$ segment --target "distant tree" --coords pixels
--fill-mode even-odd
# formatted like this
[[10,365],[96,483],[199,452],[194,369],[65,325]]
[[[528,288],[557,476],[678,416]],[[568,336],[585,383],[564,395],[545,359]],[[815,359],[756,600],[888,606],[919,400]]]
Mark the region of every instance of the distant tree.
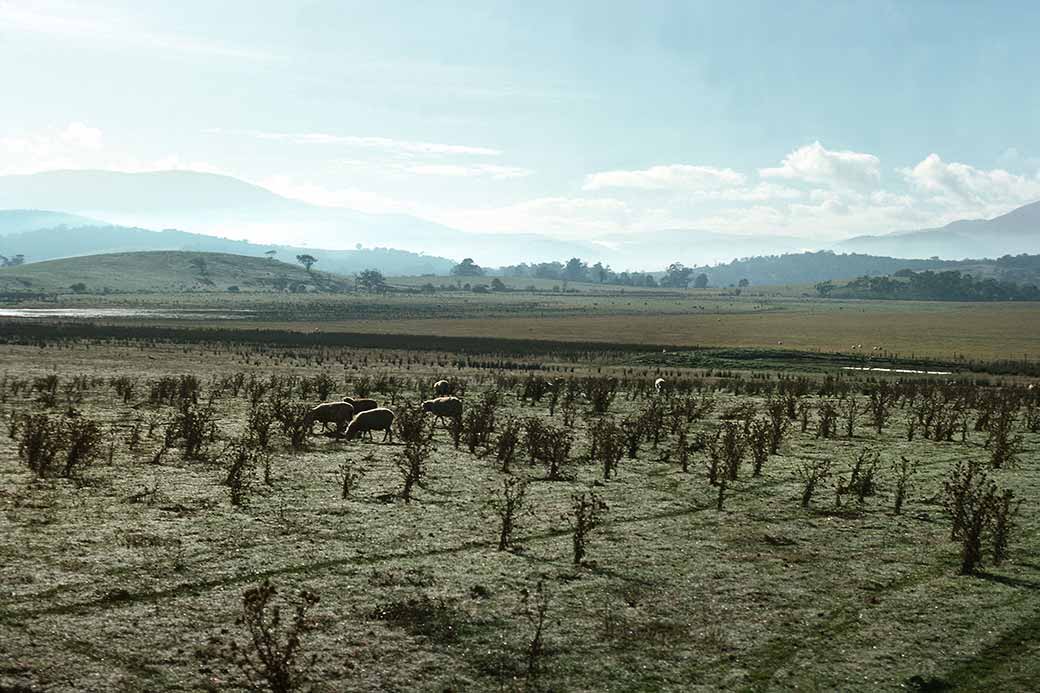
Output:
[[357,275],[357,285],[363,290],[371,293],[386,290],[385,279],[382,273],[375,269],[365,269]]
[[568,281],[587,281],[588,277],[588,266],[579,258],[571,258],[564,267],[561,278]]
[[307,254],[296,255],[296,260],[305,267],[306,271],[310,272],[312,267],[318,260],[314,255]]
[[470,258],[465,258],[451,270],[452,275],[461,277],[466,276],[483,276],[485,271]]
[[692,268],[685,267],[682,263],[677,262],[670,265],[666,268],[666,273],[659,284],[663,287],[680,288],[687,288],[692,278],[693,272]]
[[814,285],[814,287],[818,295],[822,297],[828,297],[835,287],[834,283],[828,279],[827,281],[819,282]]
[[592,277],[599,283],[604,283],[608,277],[610,273],[609,267],[605,267],[601,262],[597,262],[592,267]]
[[24,264],[24,257],[21,253],[9,258],[0,254],[0,267],[12,267]]
[[268,259],[273,261],[277,253],[277,249],[272,249],[264,252],[264,254]]
[[85,283],[81,282],[78,282],[73,284],[69,287],[73,292],[78,294],[87,292],[87,287]]
[[491,281],[491,290],[497,292],[504,291],[508,290],[507,286],[497,277],[494,277]]
[[241,290],[240,289],[237,285],[232,285],[227,288],[227,292],[237,293]]
[[748,287],[749,285],[749,280],[745,278],[741,278],[738,283],[738,287]]
[[694,287],[700,289],[706,288],[708,285],[708,276],[704,273],[700,273],[694,280]]

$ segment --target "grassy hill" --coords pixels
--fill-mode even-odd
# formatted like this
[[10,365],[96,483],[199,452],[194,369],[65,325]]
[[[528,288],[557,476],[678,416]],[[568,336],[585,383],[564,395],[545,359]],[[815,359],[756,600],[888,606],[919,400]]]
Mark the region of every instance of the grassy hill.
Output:
[[338,290],[350,285],[351,279],[315,270],[310,274],[301,266],[263,258],[221,253],[207,253],[176,251],[154,251],[96,255],[53,260],[0,269],[0,292],[54,293],[72,291],[73,285],[82,284],[81,293],[152,291],[227,291],[231,286],[243,291],[280,291],[302,286],[308,289]]

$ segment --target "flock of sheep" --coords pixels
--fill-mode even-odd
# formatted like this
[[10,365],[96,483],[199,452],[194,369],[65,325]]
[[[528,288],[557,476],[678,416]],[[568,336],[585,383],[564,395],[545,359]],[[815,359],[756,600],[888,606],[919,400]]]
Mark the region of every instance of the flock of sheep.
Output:
[[[311,433],[315,423],[321,423],[323,432],[328,432],[330,425],[334,426],[334,435],[338,438],[344,438],[349,441],[365,434],[371,441],[374,430],[384,432],[383,442],[393,442],[392,430],[395,414],[390,408],[382,407],[373,399],[357,399],[344,396],[341,401],[321,403],[311,409],[304,420],[304,425]],[[434,398],[421,403],[422,412],[434,415],[442,424],[445,419],[461,419],[463,412],[463,400],[451,395],[454,386],[447,380],[440,380],[433,384]],[[667,389],[667,383],[663,378],[657,378],[654,383],[655,390],[659,395]]]
[[[345,397],[340,401],[323,403],[313,407],[307,414],[303,424],[311,432],[315,423],[321,423],[323,431],[328,431],[331,424],[335,427],[335,435],[350,440],[366,434],[370,440],[374,431],[384,431],[383,442],[392,442],[392,426],[396,415],[390,408],[380,407],[376,400]],[[462,400],[451,395],[452,385],[448,380],[439,380],[433,386],[435,398],[422,403],[422,411],[432,414],[442,421],[446,418],[451,419],[461,419],[463,409]]]

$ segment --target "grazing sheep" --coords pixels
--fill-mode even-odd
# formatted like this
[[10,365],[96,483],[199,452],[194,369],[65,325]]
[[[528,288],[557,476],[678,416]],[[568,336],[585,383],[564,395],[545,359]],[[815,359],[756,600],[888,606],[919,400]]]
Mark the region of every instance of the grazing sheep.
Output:
[[461,400],[455,397],[448,396],[424,401],[421,406],[423,412],[434,414],[441,423],[445,418],[454,419],[461,419],[463,410],[463,404]]
[[343,401],[352,405],[354,409],[355,414],[365,411],[375,409],[379,407],[378,403],[372,399],[356,399],[349,397],[343,397]]
[[451,383],[447,380],[442,379],[434,383],[434,392],[438,397],[442,397],[450,395],[454,389]]
[[329,423],[335,423],[337,432],[341,432],[354,416],[355,409],[349,402],[332,402],[319,404],[305,414],[304,425],[309,432],[313,432],[313,423],[322,422],[323,431],[327,431]]
[[659,394],[663,392],[666,388],[666,382],[664,378],[659,378],[655,380],[654,385],[655,391]]
[[357,413],[346,429],[345,437],[348,441],[366,433],[370,440],[372,431],[384,431],[383,442],[392,442],[392,426],[395,416],[394,412],[386,408],[377,408]]

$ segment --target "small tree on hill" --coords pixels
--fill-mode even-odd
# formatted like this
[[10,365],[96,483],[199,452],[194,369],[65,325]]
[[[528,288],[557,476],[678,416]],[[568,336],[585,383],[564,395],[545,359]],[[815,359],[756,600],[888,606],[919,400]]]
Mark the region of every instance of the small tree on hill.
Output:
[[464,260],[454,267],[451,271],[452,275],[457,276],[484,276],[484,269],[475,263],[472,258],[465,258]]
[[686,267],[681,262],[674,262],[666,268],[666,275],[660,280],[660,285],[664,287],[679,288],[687,288],[692,279],[693,269]]
[[708,287],[708,277],[705,273],[701,273],[695,278],[694,283],[694,288],[702,289]]
[[359,288],[371,293],[384,290],[385,288],[385,278],[382,273],[375,269],[366,269],[359,273],[356,280]]
[[302,254],[296,256],[297,261],[304,266],[307,271],[310,272],[312,267],[318,260],[317,258],[312,255],[308,254]]

